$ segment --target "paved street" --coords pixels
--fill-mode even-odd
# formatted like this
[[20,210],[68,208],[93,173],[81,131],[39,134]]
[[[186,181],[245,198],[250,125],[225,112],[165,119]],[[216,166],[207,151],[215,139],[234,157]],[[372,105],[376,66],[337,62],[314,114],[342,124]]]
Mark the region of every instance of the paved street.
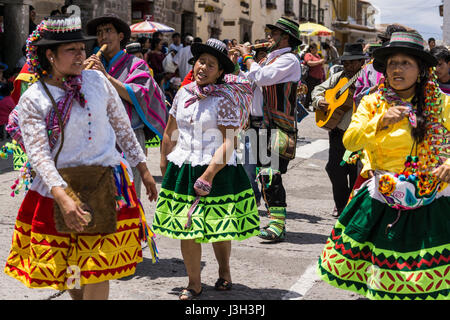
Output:
[[[331,185],[324,169],[328,155],[328,136],[326,131],[315,127],[314,114],[309,114],[298,127],[300,140],[297,158],[290,163],[288,174],[283,176],[284,183],[287,193],[288,208],[287,221],[287,242],[275,244],[267,244],[257,237],[241,242],[233,242],[231,265],[234,289],[229,292],[218,292],[214,290],[214,284],[218,277],[217,265],[211,245],[203,245],[202,272],[202,281],[205,289],[199,300],[269,300],[292,299],[319,300],[335,299],[344,300],[355,300],[363,297],[353,293],[336,289],[320,281],[315,272],[315,265],[331,229],[336,220],[330,214],[333,208]],[[144,251],[144,260],[138,267],[135,275],[111,282],[110,299],[177,300],[177,294],[187,283],[187,277],[181,255],[179,241],[157,236],[157,243],[160,254],[160,263],[152,264],[148,247]],[[15,217],[23,195],[10,198],[10,187],[18,172],[7,172],[0,174],[0,199],[1,203],[0,226],[0,260],[3,268],[9,250]],[[0,277],[0,299],[47,299],[56,292],[52,290],[31,290],[1,272]],[[149,149],[148,165],[160,188],[161,178],[159,171],[159,152],[155,149]],[[148,221],[152,221],[155,205],[144,199],[143,203]],[[66,293],[54,299],[63,300],[69,299],[69,295]],[[261,225],[265,225],[268,220],[267,216],[261,216]],[[265,214],[264,206],[260,205],[260,213]]]

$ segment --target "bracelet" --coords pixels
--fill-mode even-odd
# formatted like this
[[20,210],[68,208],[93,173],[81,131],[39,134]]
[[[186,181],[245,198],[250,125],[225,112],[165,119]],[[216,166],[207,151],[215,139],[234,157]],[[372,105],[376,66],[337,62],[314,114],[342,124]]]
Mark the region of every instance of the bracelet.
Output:
[[243,62],[245,63],[250,59],[254,60],[253,59],[253,56],[249,54],[245,55],[243,58]]

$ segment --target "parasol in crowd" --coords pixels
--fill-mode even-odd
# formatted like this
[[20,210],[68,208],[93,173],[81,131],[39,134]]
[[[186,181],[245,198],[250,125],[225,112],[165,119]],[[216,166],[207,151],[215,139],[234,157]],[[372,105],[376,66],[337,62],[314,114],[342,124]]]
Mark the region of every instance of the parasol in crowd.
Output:
[[309,23],[304,23],[299,25],[299,30],[301,35],[306,36],[332,36],[335,32],[322,25],[308,22]]
[[175,29],[161,23],[146,20],[135,24],[130,25],[131,33],[134,34],[150,34],[154,33],[158,31],[163,33],[166,32],[173,32],[176,30]]

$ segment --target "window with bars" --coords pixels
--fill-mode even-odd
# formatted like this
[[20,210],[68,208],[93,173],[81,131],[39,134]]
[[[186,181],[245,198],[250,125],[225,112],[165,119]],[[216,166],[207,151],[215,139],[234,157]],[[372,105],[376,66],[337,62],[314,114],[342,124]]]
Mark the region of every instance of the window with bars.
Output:
[[324,24],[325,10],[322,8],[319,9],[318,22],[320,24]]
[[276,1],[277,0],[266,0],[266,8],[269,9],[275,9],[277,8]]
[[306,2],[302,1],[300,1],[299,6],[299,18],[302,20],[307,20],[308,14],[308,4]]
[[285,0],[284,3],[284,13],[288,15],[292,14],[293,12],[293,0]]

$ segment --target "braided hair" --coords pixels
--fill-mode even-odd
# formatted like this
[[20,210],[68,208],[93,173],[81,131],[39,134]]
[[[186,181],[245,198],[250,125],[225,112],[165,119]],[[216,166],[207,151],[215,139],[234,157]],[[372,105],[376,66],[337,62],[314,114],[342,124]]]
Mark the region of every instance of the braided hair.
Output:
[[[414,96],[410,103],[416,106],[416,112],[417,126],[411,130],[411,134],[416,143],[420,143],[424,140],[426,132],[426,121],[424,111],[427,95],[426,97],[427,91],[426,87],[428,83],[431,76],[427,66],[418,58],[414,56],[410,56],[415,60],[418,65],[419,69],[419,76],[415,88]],[[385,68],[383,73],[386,80],[387,78],[387,68]]]
[[417,126],[412,128],[411,134],[414,139],[417,143],[421,143],[424,140],[426,132],[426,120],[424,114],[425,103],[426,95],[426,86],[429,80],[430,75],[428,69],[424,63],[419,59],[415,58],[418,64],[419,68],[419,75],[418,82],[415,89],[415,94],[412,100],[412,104],[416,106],[416,110]]

